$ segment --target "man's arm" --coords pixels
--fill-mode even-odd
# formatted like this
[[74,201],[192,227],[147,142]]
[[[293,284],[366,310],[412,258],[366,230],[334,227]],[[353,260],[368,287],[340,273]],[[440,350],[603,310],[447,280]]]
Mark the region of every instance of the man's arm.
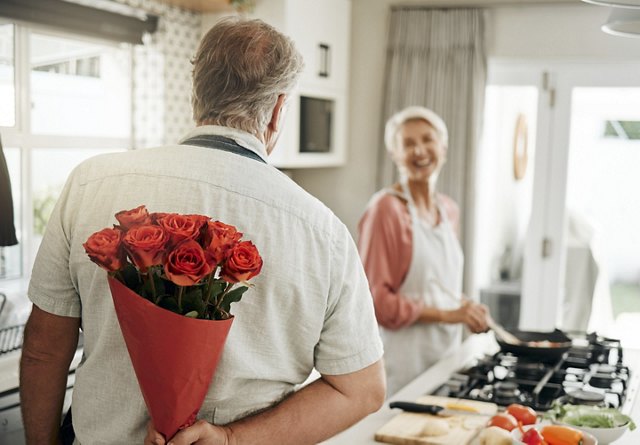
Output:
[[[369,414],[378,410],[384,402],[386,388],[384,371],[382,360],[356,372],[342,375],[324,375],[319,379],[298,391],[271,409],[222,427],[212,425],[202,420],[191,427],[180,432],[170,441],[170,445],[186,445],[194,443],[201,445],[246,445],[250,444],[271,445],[293,445],[316,444],[333,436],[354,424]],[[165,441],[151,428],[144,445],[164,445]]]
[[76,350],[79,336],[80,318],[58,316],[45,312],[34,305],[25,329],[20,368],[20,389],[21,407],[26,436],[27,444],[56,444],[58,435],[69,367]]

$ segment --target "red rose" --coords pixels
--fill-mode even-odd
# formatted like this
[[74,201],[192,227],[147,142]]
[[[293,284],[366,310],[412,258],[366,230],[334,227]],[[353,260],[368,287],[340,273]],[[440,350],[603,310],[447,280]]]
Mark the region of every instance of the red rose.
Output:
[[133,262],[142,272],[146,272],[147,268],[154,265],[162,264],[165,256],[165,247],[169,238],[162,227],[155,225],[146,225],[133,228],[126,232],[123,238],[123,243]]
[[263,262],[255,245],[250,241],[244,241],[238,243],[232,248],[227,260],[223,265],[221,275],[224,280],[231,283],[242,281],[246,281],[259,274],[262,268]]
[[196,241],[189,239],[177,245],[168,255],[164,267],[165,273],[170,280],[177,285],[184,286],[190,286],[196,284],[204,277],[210,274],[216,266],[210,262],[201,246]]
[[157,223],[163,228],[170,238],[169,242],[172,247],[187,239],[197,239],[199,236],[204,225],[209,219],[208,217],[200,215],[185,215],[174,213],[168,213],[157,219]]
[[145,206],[142,205],[134,209],[121,211],[115,214],[115,218],[117,219],[120,224],[121,228],[126,231],[134,227],[151,224],[150,216]]
[[241,238],[243,234],[237,231],[236,227],[217,221],[214,222],[208,221],[205,236],[205,247],[208,255],[209,255],[215,260],[216,264],[220,263],[227,257],[229,252],[238,242]]
[[107,271],[112,272],[119,270],[123,267],[126,257],[122,244],[122,231],[112,228],[106,228],[92,234],[83,245],[86,252],[92,261]]
[[169,215],[169,213],[163,212],[154,212],[150,214],[151,222],[155,224],[158,224],[158,221],[162,218],[168,215]]

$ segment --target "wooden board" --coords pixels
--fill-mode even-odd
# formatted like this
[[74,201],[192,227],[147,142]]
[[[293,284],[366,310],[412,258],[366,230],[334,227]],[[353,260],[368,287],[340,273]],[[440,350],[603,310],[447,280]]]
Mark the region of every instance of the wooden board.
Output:
[[[472,440],[486,424],[490,417],[494,415],[499,408],[496,404],[476,401],[435,396],[423,396],[415,401],[419,403],[439,405],[447,407],[453,404],[472,408],[484,415],[459,415],[447,417],[418,413],[401,412],[376,432],[375,441],[398,445],[468,445]],[[423,432],[427,426],[434,418],[446,421],[449,426],[449,431],[446,435],[434,436],[425,436]]]

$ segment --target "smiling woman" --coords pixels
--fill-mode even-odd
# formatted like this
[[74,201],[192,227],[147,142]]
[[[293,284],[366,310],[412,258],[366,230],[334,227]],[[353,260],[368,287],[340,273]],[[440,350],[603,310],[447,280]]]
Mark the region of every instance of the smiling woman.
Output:
[[390,396],[461,343],[463,325],[473,332],[481,332],[487,329],[486,308],[468,300],[461,294],[462,286],[463,254],[457,237],[458,209],[453,199],[435,191],[438,175],[446,160],[448,137],[446,125],[436,113],[426,108],[413,106],[405,109],[390,117],[385,129],[385,141],[388,151],[400,174],[400,182],[377,193],[371,200],[359,225],[359,248],[374,300],[376,315],[385,345],[385,362]]

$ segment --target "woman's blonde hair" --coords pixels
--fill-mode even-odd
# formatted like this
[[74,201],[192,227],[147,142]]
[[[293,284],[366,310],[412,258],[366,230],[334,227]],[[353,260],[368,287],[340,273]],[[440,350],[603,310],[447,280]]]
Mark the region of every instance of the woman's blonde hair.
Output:
[[193,61],[193,89],[192,94],[193,118],[199,124],[211,124],[231,127],[243,130],[255,135],[263,131],[271,118],[271,113],[279,95],[290,93],[296,83],[303,66],[302,57],[295,47],[291,39],[279,32],[271,26],[259,20],[245,20],[233,17],[221,20],[209,30],[202,40]]
[[424,120],[434,128],[445,148],[448,146],[448,133],[446,125],[442,118],[433,111],[427,108],[419,106],[410,106],[396,113],[388,119],[385,128],[385,144],[388,151],[392,151],[395,144],[395,138],[402,125],[411,120]]

